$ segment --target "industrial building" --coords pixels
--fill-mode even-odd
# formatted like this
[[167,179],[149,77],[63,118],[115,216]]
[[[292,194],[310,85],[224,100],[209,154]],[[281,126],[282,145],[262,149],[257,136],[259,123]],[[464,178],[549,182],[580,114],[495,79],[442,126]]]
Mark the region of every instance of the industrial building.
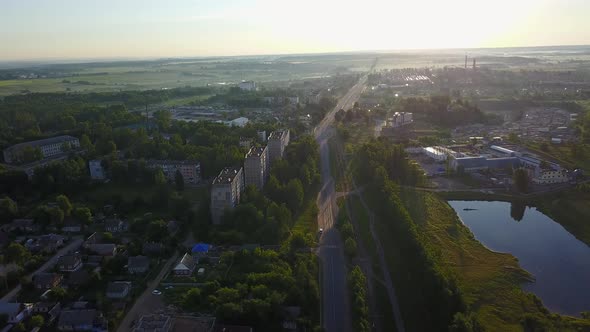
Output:
[[149,160],[145,163],[147,167],[152,169],[161,168],[168,181],[173,182],[175,181],[176,172],[179,171],[183,177],[185,183],[194,184],[198,184],[201,180],[201,173],[200,162],[196,161],[186,160]]
[[238,86],[242,91],[256,91],[256,83],[253,81],[243,81],[239,83]]
[[269,174],[269,158],[268,149],[265,145],[264,147],[254,147],[249,150],[245,157],[244,165],[244,169],[245,185],[252,185],[256,186],[260,190],[262,190],[265,184]]
[[495,169],[506,169],[518,167],[520,166],[520,160],[515,157],[492,158],[488,158],[481,156],[469,156],[471,157],[466,157],[450,158],[450,167],[455,171],[462,171],[467,173],[474,172],[482,170]]
[[269,159],[271,163],[272,162],[283,157],[286,146],[289,144],[290,137],[290,133],[288,129],[284,130],[275,131],[271,132],[268,138]]
[[533,173],[532,178],[532,183],[543,185],[547,184],[551,184],[566,183],[570,181],[569,173],[565,170],[545,169],[536,168]]
[[490,148],[492,150],[499,153],[504,154],[504,155],[514,157],[523,155],[520,153],[515,151],[499,146],[495,145],[491,145]]
[[243,169],[240,167],[225,167],[214,180],[211,189],[211,212],[212,222],[215,224],[219,224],[223,215],[227,209],[232,209],[239,204],[241,195],[244,188],[244,184]]
[[80,145],[78,138],[71,136],[66,135],[45,139],[39,140],[17,144],[7,148],[3,152],[5,163],[15,163],[30,162],[34,160],[26,160],[25,153],[27,149],[39,149],[42,155],[42,159],[46,159],[67,152],[72,149],[78,149]]
[[424,154],[425,154],[429,157],[437,161],[445,161],[450,157],[462,157],[463,155],[449,148],[440,146],[431,146],[433,147],[428,147],[422,148]]
[[386,126],[394,128],[400,127],[409,124],[413,122],[413,113],[407,112],[395,112],[391,118],[387,119],[387,123]]

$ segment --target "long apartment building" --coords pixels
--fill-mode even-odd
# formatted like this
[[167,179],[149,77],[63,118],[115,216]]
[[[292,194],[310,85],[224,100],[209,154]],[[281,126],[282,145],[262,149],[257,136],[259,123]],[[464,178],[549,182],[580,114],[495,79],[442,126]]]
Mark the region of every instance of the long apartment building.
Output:
[[240,167],[225,167],[214,180],[211,189],[211,205],[210,207],[213,224],[219,224],[223,215],[227,209],[232,209],[239,203],[241,194],[244,188],[244,182],[243,169]]
[[278,131],[274,131],[269,135],[268,140],[269,158],[271,162],[284,156],[284,152],[286,147],[289,143],[290,138],[290,134],[289,130],[280,130]]
[[176,172],[179,171],[182,175],[185,183],[194,184],[198,184],[201,180],[201,173],[200,162],[196,161],[188,160],[148,160],[146,163],[147,167],[154,169],[157,168],[161,168],[168,181],[172,182],[175,181]]
[[270,164],[268,149],[265,145],[264,147],[254,147],[249,150],[245,157],[244,165],[244,169],[245,185],[253,185],[262,190],[267,179],[269,174],[269,162]]
[[17,144],[7,148],[3,151],[4,161],[7,163],[16,163],[25,162],[24,157],[25,148],[39,149],[44,159],[52,157],[66,152],[70,149],[76,149],[80,147],[80,144],[78,138],[66,135]]

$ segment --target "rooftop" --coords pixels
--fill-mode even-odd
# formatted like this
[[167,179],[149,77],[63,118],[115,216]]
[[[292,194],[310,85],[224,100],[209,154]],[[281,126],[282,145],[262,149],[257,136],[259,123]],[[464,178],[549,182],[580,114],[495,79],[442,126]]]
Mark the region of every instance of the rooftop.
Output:
[[235,178],[241,171],[241,167],[226,167],[220,172],[218,176],[214,179],[213,184],[228,184],[232,182]]
[[8,148],[9,149],[17,149],[22,147],[31,146],[35,147],[48,145],[58,143],[68,142],[74,140],[78,140],[75,137],[67,135],[61,135],[63,136],[59,136],[45,139],[27,142],[16,144]]
[[149,165],[161,165],[165,164],[172,165],[191,165],[195,164],[199,165],[200,163],[199,161],[193,160],[148,160],[145,162]]
[[246,158],[253,157],[260,157],[264,152],[266,148],[266,146],[262,147],[252,147],[246,155]]
[[279,130],[271,132],[268,138],[270,140],[277,139],[282,139],[285,133],[285,131],[283,130]]

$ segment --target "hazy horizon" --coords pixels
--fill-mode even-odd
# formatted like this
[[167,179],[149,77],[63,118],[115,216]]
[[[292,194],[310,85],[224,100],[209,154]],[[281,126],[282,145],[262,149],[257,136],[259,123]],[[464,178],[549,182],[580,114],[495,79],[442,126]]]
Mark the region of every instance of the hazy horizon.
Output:
[[231,56],[349,52],[384,50],[519,47],[590,44],[590,21],[586,20],[586,15],[590,10],[590,4],[582,0],[561,1],[553,0],[529,0],[517,1],[501,0],[491,3],[481,0],[458,0],[448,3],[432,0],[421,0],[410,3],[400,1],[370,0],[354,5],[335,0],[315,1],[279,2],[267,0],[238,0],[202,1],[176,0],[171,4],[153,0],[82,2],[74,0],[4,0],[0,17],[0,43],[10,46],[0,49],[0,61],[6,61],[126,58],[130,59],[149,58]]

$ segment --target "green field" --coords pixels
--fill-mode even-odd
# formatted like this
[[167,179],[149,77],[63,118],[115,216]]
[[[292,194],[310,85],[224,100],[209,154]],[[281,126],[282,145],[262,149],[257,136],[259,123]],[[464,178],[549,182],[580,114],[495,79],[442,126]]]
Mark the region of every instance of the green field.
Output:
[[[127,90],[166,89],[178,87],[234,84],[244,80],[254,80],[261,86],[275,87],[283,82],[326,77],[353,72],[366,71],[374,60],[374,55],[341,55],[328,57],[316,56],[290,57],[214,58],[204,59],[166,60],[76,64],[48,65],[42,68],[52,72],[58,72],[65,77],[53,78],[22,79],[0,80],[0,97],[24,92],[101,92]],[[35,73],[36,68],[24,69]]]

